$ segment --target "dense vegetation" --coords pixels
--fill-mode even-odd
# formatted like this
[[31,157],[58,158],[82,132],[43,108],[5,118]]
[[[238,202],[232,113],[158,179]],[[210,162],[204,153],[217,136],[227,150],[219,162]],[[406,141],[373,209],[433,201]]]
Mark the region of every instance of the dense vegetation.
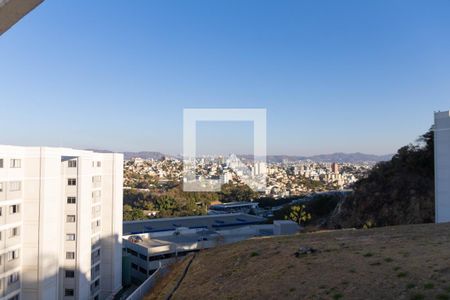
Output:
[[[402,147],[390,161],[380,162],[373,168],[366,178],[355,183],[353,194],[345,197],[341,195],[317,195],[311,200],[305,203],[305,211],[311,214],[311,219],[306,224],[325,226],[333,228],[348,227],[365,227],[434,222],[434,149],[433,132],[429,131],[418,139],[417,143]],[[248,186],[240,184],[224,184],[220,193],[201,193],[183,192],[181,185],[175,182],[167,182],[162,185],[154,182],[154,178],[149,177],[139,181],[138,186],[124,191],[124,220],[146,219],[149,212],[157,212],[157,217],[197,215],[206,214],[208,206],[212,203],[217,201],[224,202],[257,200],[262,208],[267,208],[289,203],[292,199],[258,198],[258,194],[251,190]],[[292,206],[288,205],[275,213],[275,219],[282,219],[290,214]]]
[[[318,226],[322,226],[333,212],[335,209],[338,203],[342,200],[344,196],[340,194],[318,194],[313,197],[309,200],[301,203],[304,207],[303,209],[306,213],[311,214],[309,218],[302,223],[305,225],[311,226],[313,227]],[[291,219],[290,215],[294,207],[299,206],[299,204],[294,204],[290,205],[286,205],[281,209],[274,212],[274,219],[284,219],[287,217]]]
[[222,185],[220,194],[218,192],[219,200],[224,203],[228,202],[241,201],[247,201],[252,200],[258,197],[258,193],[254,191],[248,186],[244,184],[232,184],[230,183]]
[[201,192],[183,192],[181,184],[174,184],[170,185],[166,182],[166,188],[157,187],[146,190],[132,188],[124,190],[124,212],[123,219],[126,221],[144,219],[152,212],[157,212],[156,217],[186,216],[193,215],[202,215],[207,213],[207,209],[211,203],[215,202],[248,201],[257,197],[256,193],[246,185],[228,184],[223,185],[221,192],[217,193]]
[[147,214],[153,212],[157,212],[157,217],[200,215],[205,214],[210,203],[219,199],[217,193],[201,193],[183,192],[181,186],[178,185],[164,192],[151,190],[149,191],[144,191],[133,189],[124,190],[124,220],[126,221],[140,219],[145,219]]
[[290,203],[294,200],[299,198],[299,196],[294,196],[290,197],[277,198],[269,197],[260,197],[254,201],[258,202],[259,207],[265,209],[269,209],[278,206],[285,205]]
[[411,144],[398,150],[397,154],[389,161],[378,163],[369,174],[367,178],[357,182],[354,187],[354,193],[338,205],[334,215],[330,220],[330,227],[365,227],[434,222],[434,147],[433,134],[431,130],[420,137],[416,144]]

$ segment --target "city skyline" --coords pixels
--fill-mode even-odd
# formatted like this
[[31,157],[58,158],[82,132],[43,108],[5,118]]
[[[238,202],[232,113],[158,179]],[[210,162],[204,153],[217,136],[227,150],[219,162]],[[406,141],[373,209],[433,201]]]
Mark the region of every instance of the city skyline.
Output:
[[449,1],[437,0],[431,4],[413,0],[362,2],[358,0],[282,1],[199,0],[195,1],[88,1],[0,0],[0,106],[2,111],[0,149],[0,300],[42,299],[137,300],[150,298],[185,299],[305,299],[317,298],[347,299],[450,299],[448,260],[450,217],[450,115],[448,98],[450,73]]
[[[217,2],[175,3],[153,2],[117,3],[110,5],[80,1],[73,3],[46,1],[2,36],[0,43],[0,54],[7,59],[0,60],[2,97],[0,101],[6,114],[2,117],[2,143],[14,145],[42,145],[118,151],[157,151],[170,154],[182,153],[182,113],[184,108],[267,108],[267,154],[306,155],[341,152],[352,153],[389,154],[426,132],[433,123],[430,112],[448,109],[450,62],[446,55],[450,50],[450,44],[446,38],[450,33],[450,22],[444,13],[450,4],[444,1],[435,1],[432,5],[414,1],[371,3],[347,2],[343,5],[327,1],[315,3],[301,3]],[[248,130],[231,131],[223,126],[220,133],[241,142],[228,152],[245,153]],[[217,140],[217,131],[205,129],[204,140]],[[25,120],[34,126],[21,126]]]

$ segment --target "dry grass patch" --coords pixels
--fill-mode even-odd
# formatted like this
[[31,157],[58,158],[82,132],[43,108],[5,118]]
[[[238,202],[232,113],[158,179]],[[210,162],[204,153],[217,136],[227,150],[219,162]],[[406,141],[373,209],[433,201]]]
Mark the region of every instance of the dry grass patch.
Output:
[[[446,299],[450,294],[450,250],[450,224],[428,224],[379,228],[364,230],[345,230],[300,234],[295,236],[254,239],[201,252],[193,262],[187,275],[174,295],[174,299]],[[302,247],[316,248],[318,252],[297,256],[293,255]]]

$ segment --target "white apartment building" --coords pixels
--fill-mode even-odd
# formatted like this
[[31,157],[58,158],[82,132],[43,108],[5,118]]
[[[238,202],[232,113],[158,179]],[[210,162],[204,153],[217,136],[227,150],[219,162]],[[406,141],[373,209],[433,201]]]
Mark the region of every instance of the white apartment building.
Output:
[[122,242],[123,154],[108,154],[61,148],[0,146],[0,299],[107,299],[120,290],[122,282],[121,265]]
[[450,111],[445,112],[439,112],[435,113],[435,137],[434,141],[435,145],[435,213],[435,223],[450,222]]

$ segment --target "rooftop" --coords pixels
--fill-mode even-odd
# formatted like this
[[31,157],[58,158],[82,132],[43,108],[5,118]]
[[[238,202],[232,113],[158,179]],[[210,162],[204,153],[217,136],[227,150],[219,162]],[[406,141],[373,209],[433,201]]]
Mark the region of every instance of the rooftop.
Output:
[[203,235],[201,232],[197,233],[192,233],[176,235],[166,235],[155,238],[143,238],[139,244],[149,248],[174,244],[189,244],[198,242],[203,240],[204,238],[209,239],[214,238],[218,236],[218,234],[214,232],[205,230],[205,232]]
[[173,231],[180,227],[184,227],[192,229],[201,228],[215,230],[264,223],[265,218],[242,213],[235,213],[231,214],[211,215],[194,216],[171,218],[163,218],[124,222],[123,225],[123,235],[169,231]]
[[450,111],[442,111],[444,112],[438,111],[440,112],[435,112],[435,118],[437,119],[442,118],[446,118],[450,117]]
[[256,206],[259,204],[256,202],[228,202],[230,203],[225,203],[213,205],[212,204],[211,208],[217,207],[228,208],[238,207],[247,206]]

